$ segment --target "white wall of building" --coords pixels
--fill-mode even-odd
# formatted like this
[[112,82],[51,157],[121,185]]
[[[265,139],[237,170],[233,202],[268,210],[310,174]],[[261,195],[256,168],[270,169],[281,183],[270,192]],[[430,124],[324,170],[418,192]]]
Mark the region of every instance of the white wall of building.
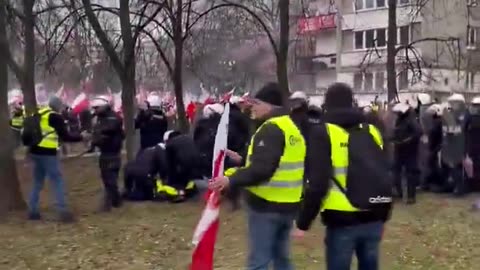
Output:
[[325,89],[336,81],[336,73],[335,69],[330,69],[326,70],[323,70],[317,73],[315,77],[315,83],[316,89]]
[[[381,28],[386,28],[388,25],[388,8],[379,8],[381,9],[368,10],[364,10],[356,11],[355,13],[345,14],[343,16],[344,19],[342,27],[343,30],[355,30],[353,31]],[[397,7],[397,25],[400,26],[408,25],[414,22],[421,22],[423,17],[418,16],[413,19],[411,15],[415,12],[412,7]]]
[[317,38],[316,47],[316,55],[325,54],[335,54],[336,52],[336,33],[334,29],[333,30],[331,29],[332,30],[327,30],[319,32],[316,37]]

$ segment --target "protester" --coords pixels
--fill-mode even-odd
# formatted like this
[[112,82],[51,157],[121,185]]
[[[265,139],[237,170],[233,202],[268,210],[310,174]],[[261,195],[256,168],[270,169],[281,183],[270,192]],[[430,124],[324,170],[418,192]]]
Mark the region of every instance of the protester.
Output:
[[12,106],[11,110],[12,109],[10,122],[10,126],[13,132],[15,141],[15,147],[17,147],[21,145],[21,131],[23,127],[24,117],[24,112],[22,103],[18,102],[15,102]]
[[247,214],[248,224],[249,250],[247,269],[267,269],[272,262],[275,270],[293,269],[290,259],[290,232],[300,200],[302,189],[303,166],[306,149],[304,140],[299,127],[288,115],[288,110],[283,108],[283,98],[277,83],[269,83],[261,89],[251,101],[252,117],[264,120],[264,122],[253,136],[249,148],[245,167],[238,170],[230,177],[219,177],[212,180],[210,187],[215,190],[222,190],[228,187],[232,189],[245,188],[246,202],[248,206]]
[[300,91],[296,91],[289,97],[288,104],[290,111],[290,115],[295,122],[300,124],[300,127],[302,134],[305,138],[308,136],[309,128],[312,123],[310,123],[310,119],[308,114],[309,110],[308,105],[308,98],[305,93]]
[[96,122],[93,128],[92,146],[96,147],[100,150],[99,165],[102,180],[104,187],[104,197],[100,205],[99,211],[104,212],[110,211],[112,207],[117,208],[121,206],[122,202],[117,183],[121,166],[121,152],[124,138],[123,123],[121,118],[113,111],[108,97],[102,96],[97,96],[92,100],[90,105],[95,112]]
[[42,133],[42,137],[39,143],[34,145],[28,145],[31,160],[33,164],[33,187],[30,195],[29,204],[29,220],[40,220],[41,216],[39,210],[39,196],[44,184],[45,178],[49,178],[53,186],[53,190],[61,222],[74,222],[74,217],[68,208],[65,197],[65,191],[64,180],[60,168],[60,163],[57,154],[57,150],[59,147],[59,140],[66,142],[79,142],[90,137],[85,134],[70,134],[65,124],[65,120],[60,114],[65,106],[61,100],[56,97],[52,97],[49,101],[47,107],[41,108],[38,112],[40,116],[40,128]]
[[383,149],[383,140],[378,129],[372,125],[367,124],[366,119],[361,111],[353,106],[352,90],[348,85],[337,83],[329,87],[326,94],[324,120],[326,124],[314,126],[310,132],[305,163],[305,187],[302,206],[297,221],[297,229],[293,233],[295,237],[300,238],[304,237],[304,231],[308,230],[321,209],[322,222],[327,226],[325,239],[327,270],[350,270],[353,252],[357,255],[359,270],[372,270],[379,269],[379,252],[384,224],[390,216],[391,202],[391,183],[388,179],[388,167]]

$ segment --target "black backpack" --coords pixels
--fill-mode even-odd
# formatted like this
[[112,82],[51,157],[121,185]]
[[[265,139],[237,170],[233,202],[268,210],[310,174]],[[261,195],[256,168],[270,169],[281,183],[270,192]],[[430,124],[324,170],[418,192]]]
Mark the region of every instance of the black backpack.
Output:
[[37,146],[42,141],[44,137],[49,134],[43,134],[40,124],[42,116],[52,111],[48,110],[41,113],[36,112],[32,115],[28,116],[24,119],[23,127],[21,135],[22,141],[23,144],[28,147]]
[[352,205],[357,208],[364,210],[386,209],[391,208],[392,202],[392,192],[393,184],[389,168],[390,168],[387,154],[376,142],[374,138],[370,133],[368,124],[363,124],[359,126],[348,130],[349,134],[348,150],[349,158],[349,163],[347,171],[347,183],[346,188],[343,188],[336,179],[333,179],[336,186],[345,194]]

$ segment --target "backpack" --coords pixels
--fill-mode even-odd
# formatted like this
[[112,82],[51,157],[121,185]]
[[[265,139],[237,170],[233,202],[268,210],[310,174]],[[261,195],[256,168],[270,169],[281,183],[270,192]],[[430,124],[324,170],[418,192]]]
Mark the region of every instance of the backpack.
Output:
[[349,162],[347,173],[347,181],[346,188],[343,188],[335,177],[333,183],[343,192],[354,207],[364,210],[386,209],[391,208],[392,202],[392,191],[393,185],[387,153],[378,145],[374,138],[370,133],[368,124],[363,124],[359,126],[348,130],[349,134],[348,148]]
[[43,139],[47,134],[43,134],[40,123],[42,116],[50,112],[52,112],[49,110],[39,113],[37,112],[32,115],[25,117],[21,136],[22,142],[25,146],[30,147],[37,146]]

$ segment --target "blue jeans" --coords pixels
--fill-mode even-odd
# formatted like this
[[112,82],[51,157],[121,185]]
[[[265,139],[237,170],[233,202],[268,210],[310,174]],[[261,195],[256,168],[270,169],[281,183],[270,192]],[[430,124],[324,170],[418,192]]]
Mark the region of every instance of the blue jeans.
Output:
[[355,251],[358,261],[358,270],[375,270],[379,269],[378,261],[379,257],[379,248],[383,231],[383,223],[379,222],[369,223],[353,226],[337,228],[327,227],[325,243],[326,243],[327,270],[350,270],[353,254]]
[[295,216],[292,214],[268,213],[259,212],[249,209],[248,212],[248,227],[249,245],[248,270],[268,270],[270,262],[273,262],[273,270],[294,270],[293,266],[290,261],[290,233]]
[[33,185],[29,200],[29,205],[30,213],[39,213],[39,196],[42,189],[43,189],[45,178],[49,178],[52,184],[52,188],[56,201],[56,205],[59,212],[62,213],[67,211],[66,203],[65,198],[65,190],[64,181],[60,169],[60,163],[57,156],[30,155],[33,165]]

